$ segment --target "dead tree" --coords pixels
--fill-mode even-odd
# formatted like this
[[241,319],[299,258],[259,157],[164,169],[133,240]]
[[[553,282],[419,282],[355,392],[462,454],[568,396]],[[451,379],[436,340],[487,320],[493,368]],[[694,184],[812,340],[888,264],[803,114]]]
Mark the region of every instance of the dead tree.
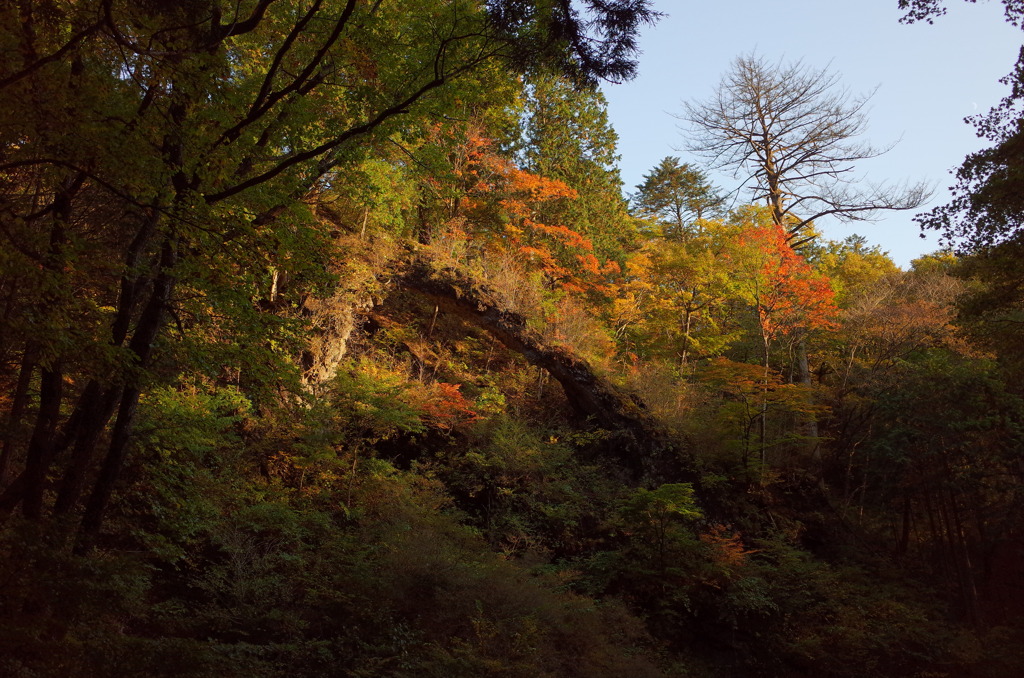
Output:
[[853,96],[839,84],[839,75],[828,69],[814,69],[799,61],[790,64],[770,63],[754,54],[737,58],[722,79],[715,94],[706,101],[686,104],[681,119],[691,124],[686,148],[706,159],[711,167],[729,170],[753,192],[754,201],[769,204],[775,222],[786,228],[794,247],[810,239],[800,235],[811,222],[830,216],[846,221],[871,221],[880,211],[916,209],[928,199],[932,190],[925,184],[882,184],[860,179],[854,173],[856,162],[884,155],[892,146],[879,148],[858,139],[866,129],[865,107],[873,94]]

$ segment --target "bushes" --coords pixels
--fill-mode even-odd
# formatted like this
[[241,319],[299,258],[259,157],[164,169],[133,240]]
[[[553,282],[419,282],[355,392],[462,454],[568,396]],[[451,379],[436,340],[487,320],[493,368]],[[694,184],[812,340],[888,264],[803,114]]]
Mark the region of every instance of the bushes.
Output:
[[[109,525],[104,548],[84,557],[69,555],[60,532],[40,535],[31,524],[8,523],[2,536],[2,671],[15,677],[64,676],[385,676],[660,676],[648,654],[642,623],[619,608],[558,590],[559,584],[493,552],[477,530],[467,526],[439,481],[374,457],[368,430],[381,439],[448,424],[451,407],[442,412],[417,400],[420,386],[370,379],[348,372],[344,389],[309,407],[288,406],[257,418],[233,389],[191,387],[157,392],[144,402],[136,461]],[[572,465],[567,446],[543,441],[512,422],[500,418],[476,431],[482,452],[459,472],[466,477],[489,468],[489,480],[525,492],[539,477]],[[553,488],[545,498],[504,505],[504,515],[542,542],[575,532],[572,514],[555,515],[580,487]],[[291,418],[291,436],[281,436],[276,417]],[[362,444],[360,464],[352,465],[348,457],[354,444]],[[456,390],[438,391],[455,399]]]

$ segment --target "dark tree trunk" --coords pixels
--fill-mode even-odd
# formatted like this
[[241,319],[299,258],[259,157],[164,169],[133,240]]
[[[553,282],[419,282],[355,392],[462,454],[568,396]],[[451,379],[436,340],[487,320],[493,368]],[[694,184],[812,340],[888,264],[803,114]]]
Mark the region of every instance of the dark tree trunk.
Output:
[[[88,550],[94,542],[100,531],[105,513],[126,457],[141,389],[137,383],[129,383],[122,392],[109,447],[86,507],[75,548],[78,553]],[[173,268],[177,260],[176,243],[169,238],[164,241],[161,255],[160,272],[155,281],[151,294],[139,320],[129,347],[137,357],[139,366],[147,366],[155,342],[162,326],[164,314],[174,287]]]
[[84,488],[87,474],[92,461],[95,448],[102,432],[105,428],[121,395],[121,389],[117,387],[110,387],[102,394],[98,382],[93,381],[87,387],[81,398],[83,423],[82,429],[76,439],[71,458],[65,471],[54,507],[54,514],[61,515],[69,513],[77,503]]
[[22,357],[21,366],[10,411],[8,415],[6,428],[3,434],[2,449],[0,449],[0,489],[6,485],[17,436],[17,432],[21,425],[24,412],[28,402],[28,391],[32,375],[36,367],[34,346],[26,346]]
[[54,436],[57,425],[63,388],[63,376],[59,368],[42,368],[40,382],[40,403],[35,425],[26,456],[22,510],[26,518],[37,520],[42,516],[43,497],[46,475],[54,450]]

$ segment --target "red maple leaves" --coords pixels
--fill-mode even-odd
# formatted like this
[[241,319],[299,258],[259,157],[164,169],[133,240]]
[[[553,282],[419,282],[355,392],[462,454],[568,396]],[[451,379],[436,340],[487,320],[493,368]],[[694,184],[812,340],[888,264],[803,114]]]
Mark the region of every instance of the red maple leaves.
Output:
[[751,226],[739,238],[739,265],[746,278],[739,284],[745,289],[747,298],[756,308],[762,329],[768,337],[790,336],[811,330],[834,328],[838,312],[829,278],[815,272],[810,264],[789,245],[784,228],[776,224]]

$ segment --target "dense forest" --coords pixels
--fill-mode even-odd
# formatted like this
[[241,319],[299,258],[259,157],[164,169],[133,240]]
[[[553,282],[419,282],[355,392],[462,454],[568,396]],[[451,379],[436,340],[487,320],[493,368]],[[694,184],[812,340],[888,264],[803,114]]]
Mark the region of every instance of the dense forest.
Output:
[[[844,96],[837,73],[741,55],[713,98],[685,107],[696,164],[666,156],[632,189],[624,188],[601,87],[636,75],[638,33],[660,17],[644,0],[13,0],[0,4],[0,676],[24,678],[153,676],[232,677],[934,677],[1010,678],[1024,674],[1024,56],[1006,78],[1007,99],[973,122],[988,148],[964,160],[950,204],[917,215],[922,227],[943,233],[948,249],[915,260],[906,271],[862,237],[830,242],[815,226],[828,219],[869,220],[885,210],[918,210],[929,188],[850,183],[850,167],[880,152],[861,141],[866,102]],[[740,205],[708,179],[713,164],[744,169],[754,198]],[[942,0],[898,0],[906,22],[930,21],[944,12]],[[1024,24],[1021,2],[1003,0],[1008,23]]]

